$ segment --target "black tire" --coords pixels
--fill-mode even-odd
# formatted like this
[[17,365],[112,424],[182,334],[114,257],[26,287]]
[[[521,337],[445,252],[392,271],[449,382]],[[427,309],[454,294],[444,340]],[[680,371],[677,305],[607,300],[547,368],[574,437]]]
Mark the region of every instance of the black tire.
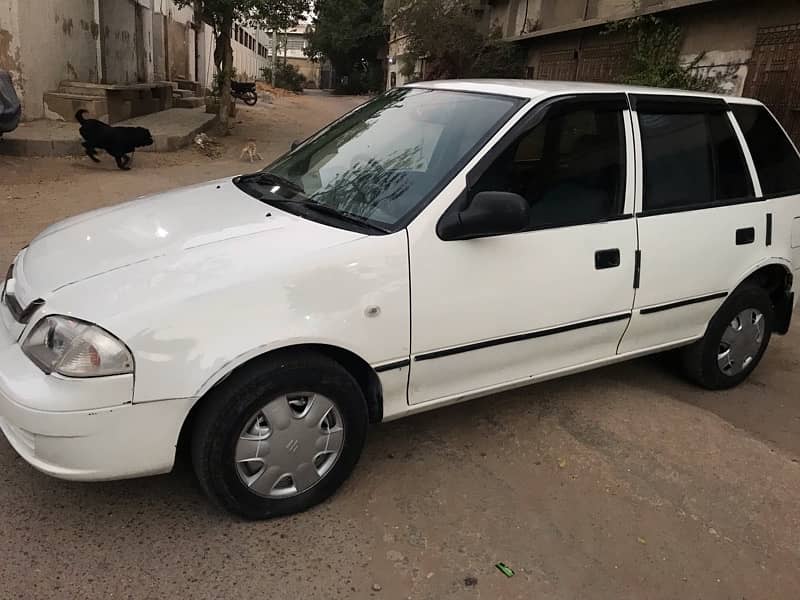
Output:
[[[703,338],[683,350],[682,361],[684,372],[691,381],[709,390],[719,390],[732,388],[740,384],[755,370],[768,346],[774,326],[774,310],[769,296],[764,289],[754,284],[746,283],[736,290],[720,308],[711,320]],[[749,364],[740,372],[733,375],[725,373],[719,366],[717,357],[723,335],[730,323],[743,311],[754,308],[762,313],[764,321],[764,329],[760,347]]]
[[249,106],[253,106],[257,104],[258,100],[258,97],[256,92],[249,91],[244,93],[241,97],[244,103]]
[[[263,519],[301,512],[329,498],[348,477],[358,462],[365,442],[368,420],[366,401],[356,380],[337,362],[323,355],[307,352],[289,352],[268,356],[241,367],[204,399],[192,432],[192,461],[199,483],[210,499],[228,511],[249,519]],[[234,451],[241,431],[252,415],[272,399],[299,391],[322,394],[334,403],[342,418],[344,429],[344,443],[338,458],[329,472],[312,487],[299,495],[277,499],[258,496],[240,480],[234,462]]]

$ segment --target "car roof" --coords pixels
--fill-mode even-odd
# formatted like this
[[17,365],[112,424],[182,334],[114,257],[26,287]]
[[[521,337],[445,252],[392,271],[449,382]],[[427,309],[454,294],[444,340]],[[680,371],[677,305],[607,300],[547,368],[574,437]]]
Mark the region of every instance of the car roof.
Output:
[[450,80],[428,81],[410,84],[405,87],[411,87],[469,92],[474,92],[538,99],[558,95],[578,93],[630,93],[712,98],[719,98],[730,102],[745,103],[756,103],[752,100],[704,92],[604,83],[596,83],[569,81],[508,79],[462,79],[460,80]]

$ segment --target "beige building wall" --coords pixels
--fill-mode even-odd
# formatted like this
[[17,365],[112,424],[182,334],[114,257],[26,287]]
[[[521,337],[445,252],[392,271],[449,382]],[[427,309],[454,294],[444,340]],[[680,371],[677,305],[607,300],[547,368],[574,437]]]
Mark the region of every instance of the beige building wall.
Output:
[[[103,0],[100,4],[100,21],[103,56],[103,82],[125,84],[140,82],[138,66],[135,28],[137,5],[130,0]],[[92,4],[91,0],[87,4]]]
[[0,67],[11,71],[23,105],[23,119],[30,120],[45,117],[43,97],[45,92],[57,88],[60,81],[78,79],[95,83],[98,79],[96,39],[99,31],[94,18],[93,0],[53,0],[43,1],[21,0],[0,0]]
[[287,59],[288,63],[297,67],[301,73],[305,76],[307,80],[312,81],[318,84],[320,77],[320,68],[319,64],[313,62],[307,58],[288,57]]
[[[674,0],[641,0],[640,5],[642,11],[668,16],[682,26],[685,34],[682,57],[687,63],[703,55],[698,67],[710,75],[723,74],[723,92],[736,95],[742,94],[748,74],[748,63],[751,58],[758,28],[800,22],[800,3],[796,0],[772,0],[768,3],[739,0],[730,1]],[[624,39],[621,35],[602,35],[604,21],[631,17],[635,13],[629,0],[557,0],[507,0],[501,0],[491,7],[490,20],[504,24],[506,39],[516,39],[528,48],[528,75],[541,77],[543,61],[546,57],[548,78],[557,73],[567,78],[571,63],[574,76],[579,55],[584,56],[593,49],[609,46]],[[521,22],[526,25],[524,32],[519,27]]]
[[14,80],[20,97],[24,96],[24,82],[21,78],[22,64],[22,54],[19,29],[18,0],[5,0],[0,2],[0,68],[9,72]]

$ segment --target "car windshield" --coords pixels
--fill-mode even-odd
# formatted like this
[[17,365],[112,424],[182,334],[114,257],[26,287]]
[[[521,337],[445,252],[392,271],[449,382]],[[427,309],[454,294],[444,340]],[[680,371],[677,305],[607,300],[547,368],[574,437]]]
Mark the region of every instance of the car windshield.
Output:
[[338,220],[384,232],[393,231],[404,226],[449,179],[521,105],[522,100],[501,96],[417,88],[403,88],[393,90],[371,101],[324,129],[260,173],[242,177],[236,182],[242,189],[266,202],[300,214]]

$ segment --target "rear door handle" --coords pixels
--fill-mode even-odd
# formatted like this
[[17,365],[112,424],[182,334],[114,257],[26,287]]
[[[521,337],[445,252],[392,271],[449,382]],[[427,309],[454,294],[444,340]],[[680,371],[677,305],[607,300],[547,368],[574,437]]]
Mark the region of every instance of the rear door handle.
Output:
[[736,245],[745,245],[754,243],[755,239],[755,227],[736,229]]
[[595,269],[600,270],[619,267],[621,262],[620,255],[620,249],[612,249],[598,250],[595,254]]

